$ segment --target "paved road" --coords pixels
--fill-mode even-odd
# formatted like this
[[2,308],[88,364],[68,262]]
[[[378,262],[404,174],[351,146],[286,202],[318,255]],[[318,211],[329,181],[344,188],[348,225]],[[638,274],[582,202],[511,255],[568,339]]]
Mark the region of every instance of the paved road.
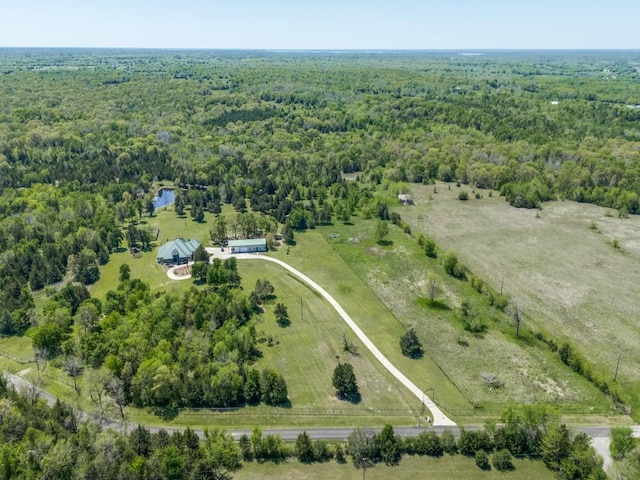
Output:
[[[333,441],[345,441],[354,429],[353,427],[330,428],[267,429],[262,429],[263,435],[273,434],[278,435],[285,441],[295,441],[297,437],[300,433],[305,432],[313,439],[317,439]],[[409,427],[394,427],[394,432],[401,437],[414,437],[423,432],[430,431],[441,433],[446,430],[452,432],[455,436],[459,436],[460,430],[458,427],[429,427],[411,426]],[[583,432],[597,440],[609,440],[610,427],[598,427],[577,427],[572,429],[576,432]],[[227,431],[237,440],[243,435],[251,436],[252,429],[232,429]],[[465,430],[480,430],[484,428],[483,426],[466,426]],[[634,426],[634,436],[640,439],[640,426]],[[379,433],[383,428],[375,427],[377,428],[368,428],[373,432]],[[182,429],[165,429],[169,431]],[[200,434],[202,431],[195,431]]]
[[[244,260],[263,260],[272,262],[279,265],[295,275],[323,296],[334,308],[342,318],[379,362],[399,381],[415,395],[432,412],[432,421],[434,426],[456,426],[455,422],[448,418],[430,398],[391,363],[365,334],[340,305],[330,294],[314,281],[304,274],[281,260],[272,257],[256,254],[234,254],[236,258]],[[217,250],[216,255],[223,253],[218,249],[210,249]]]
[[[352,427],[331,428],[285,429],[263,429],[263,435],[278,435],[285,441],[295,441],[298,435],[304,431],[313,439],[317,439],[333,441],[345,441],[354,429]],[[610,427],[597,426],[593,427],[576,427],[574,431],[586,433],[592,438],[592,444],[596,451],[603,459],[603,467],[606,473],[613,464],[609,451],[610,437]],[[395,433],[401,437],[414,437],[425,431],[434,431],[438,433],[449,430],[457,437],[461,429],[457,427],[436,426],[432,427],[410,426],[412,427],[394,427]],[[137,427],[137,424],[112,421],[80,410],[76,410],[80,419],[90,419],[102,424],[103,428],[114,429],[123,432],[128,432]],[[17,389],[29,391],[33,386],[30,381],[18,375],[6,374],[8,379]],[[228,431],[236,441],[243,435],[250,436],[253,431],[249,429],[234,429]],[[55,404],[56,397],[38,388],[40,396],[51,406]],[[156,433],[160,430],[164,430],[170,433],[184,430],[183,428],[165,427],[147,427],[152,433]],[[634,437],[640,438],[640,425],[632,426]],[[204,430],[194,429],[194,431],[200,438],[204,438]],[[467,430],[478,430],[484,428],[481,426],[466,426]],[[382,428],[369,428],[373,432],[378,433]]]

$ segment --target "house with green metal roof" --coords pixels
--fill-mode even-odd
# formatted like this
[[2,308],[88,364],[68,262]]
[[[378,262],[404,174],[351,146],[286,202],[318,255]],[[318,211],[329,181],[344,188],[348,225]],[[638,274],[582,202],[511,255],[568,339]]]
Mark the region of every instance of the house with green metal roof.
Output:
[[179,237],[172,241],[166,243],[159,248],[157,256],[157,262],[168,265],[183,264],[193,259],[193,254],[197,248],[201,245],[199,241],[195,240],[191,240]]
[[258,239],[228,240],[228,246],[230,253],[242,253],[263,252],[267,251],[266,239],[262,238]]

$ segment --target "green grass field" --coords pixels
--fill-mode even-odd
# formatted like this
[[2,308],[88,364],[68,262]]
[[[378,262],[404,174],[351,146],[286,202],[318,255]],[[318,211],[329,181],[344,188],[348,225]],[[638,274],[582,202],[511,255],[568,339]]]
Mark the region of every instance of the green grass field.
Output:
[[23,337],[0,337],[0,351],[4,356],[17,362],[31,362],[34,358],[34,354],[32,346],[32,340],[24,335]]
[[[289,255],[283,247],[272,254],[303,272],[327,290],[342,306],[390,361],[423,390],[434,389],[436,397],[446,399],[446,403],[452,407],[469,409],[470,404],[428,354],[421,359],[413,360],[402,355],[399,345],[399,339],[406,331],[404,325],[375,294],[361,278],[340,255],[335,244],[328,243],[326,236],[333,231],[332,227],[323,227],[295,235],[297,245],[289,250]],[[357,236],[359,227],[343,226]]]
[[[485,191],[478,191],[484,197],[463,202],[456,199],[459,188],[440,183],[435,186],[412,185],[416,205],[396,209],[414,230],[432,235],[440,247],[456,251],[462,263],[499,290],[502,283],[507,296],[525,305],[525,324],[544,329],[560,339],[569,339],[591,361],[599,366],[612,379],[620,359],[617,381],[627,393],[627,398],[636,397],[636,404],[640,403],[640,381],[637,374],[640,369],[640,357],[634,353],[640,341],[640,324],[636,321],[640,303],[637,293],[640,279],[640,218],[634,216],[624,219],[617,218],[616,213],[597,206],[565,201],[544,203],[541,211],[512,208],[494,192],[492,197]],[[618,240],[619,249],[612,246],[613,239]]]
[[[499,472],[494,469],[487,471],[480,470],[475,464],[474,459],[458,455],[438,458],[404,456],[399,466],[391,467],[380,464],[366,471],[366,480],[402,480],[427,479],[450,480],[466,479],[473,480],[488,479],[517,480],[534,479],[538,480],[553,479],[553,475],[541,461],[521,460],[517,459],[513,461],[515,469],[509,472]],[[334,462],[306,465],[293,460],[281,464],[267,463],[256,463],[244,464],[242,468],[234,474],[234,479],[239,480],[261,478],[275,478],[283,480],[296,480],[300,479],[313,480],[323,480],[329,478],[333,480],[360,480],[363,476],[362,471],[355,469],[351,463],[341,464]]]
[[[314,291],[277,265],[266,262],[240,262],[238,267],[247,292],[258,278],[267,279],[274,285],[276,298],[265,306],[266,312],[257,328],[260,335],[264,337],[272,336],[279,344],[270,347],[265,343],[260,344],[263,355],[256,366],[271,365],[284,375],[290,385],[289,398],[294,406],[343,409],[377,409],[420,410],[420,401],[416,399],[380,365],[358,340],[334,309]],[[337,400],[331,382],[333,370],[339,361],[353,364],[362,399],[356,406],[349,402]],[[277,325],[273,312],[276,303],[286,304],[292,324],[285,328]],[[353,355],[343,351],[342,344],[343,334],[357,346],[359,355]]]
[[131,277],[140,279],[149,284],[152,291],[157,290],[164,290],[170,292],[179,292],[193,285],[191,281],[184,281],[178,282],[169,280],[166,274],[166,268],[156,263],[157,250],[159,246],[170,240],[180,237],[198,240],[206,246],[210,244],[209,228],[213,215],[205,212],[205,222],[197,223],[191,219],[188,211],[186,217],[182,218],[177,217],[171,206],[165,209],[159,210],[154,217],[142,217],[141,226],[159,226],[158,240],[153,242],[151,250],[133,255],[126,249],[120,252],[112,253],[108,263],[100,268],[101,275],[99,281],[91,287],[91,295],[100,299],[104,299],[108,291],[113,289],[118,285],[119,267],[126,262],[131,267]]
[[[465,416],[478,417],[496,415],[509,403],[545,402],[558,406],[562,411],[586,414],[607,412],[612,403],[592,385],[560,363],[552,353],[524,342],[514,342],[513,335],[504,333],[506,318],[489,307],[487,299],[478,295],[467,282],[461,282],[443,274],[438,277],[441,289],[438,299],[450,309],[433,309],[424,305],[422,285],[428,272],[442,272],[437,262],[424,256],[414,239],[393,226],[390,235],[391,245],[379,246],[373,241],[372,222],[354,218],[353,225],[336,224],[296,235],[297,245],[289,254],[277,253],[327,288],[375,341],[381,350],[407,375],[422,388],[432,388],[435,399],[449,408],[463,421]],[[474,313],[485,319],[489,327],[488,332],[479,337],[464,331],[456,317],[456,311],[463,298],[469,299]],[[425,359],[409,360],[401,355],[397,342],[404,329],[403,325],[416,328],[426,351]],[[496,374],[504,384],[503,388],[493,389],[486,385],[481,376],[485,372]],[[473,411],[469,402],[485,409]],[[371,306],[363,316],[361,305]],[[323,262],[313,262],[314,256],[323,257]],[[374,315],[380,315],[375,323],[370,321]],[[331,275],[330,268],[342,273]],[[330,277],[342,279],[337,284]],[[427,384],[425,378],[433,379]]]

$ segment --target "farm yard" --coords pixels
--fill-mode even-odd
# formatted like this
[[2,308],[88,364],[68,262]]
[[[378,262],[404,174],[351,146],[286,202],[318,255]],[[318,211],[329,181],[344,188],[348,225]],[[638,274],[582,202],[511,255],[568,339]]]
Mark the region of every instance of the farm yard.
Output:
[[[525,323],[528,327],[548,332],[555,338],[572,342],[583,355],[611,378],[617,374],[617,380],[637,406],[638,402],[640,359],[635,353],[640,342],[640,326],[638,322],[640,273],[640,218],[617,218],[617,212],[596,206],[566,201],[546,202],[541,211],[512,208],[495,192],[476,190],[483,198],[475,199],[470,187],[439,184],[411,186],[417,205],[396,209],[415,231],[433,236],[437,244],[456,252],[461,263],[498,290],[503,286],[504,294],[525,307]],[[468,190],[470,199],[465,202],[457,200],[460,189]]]

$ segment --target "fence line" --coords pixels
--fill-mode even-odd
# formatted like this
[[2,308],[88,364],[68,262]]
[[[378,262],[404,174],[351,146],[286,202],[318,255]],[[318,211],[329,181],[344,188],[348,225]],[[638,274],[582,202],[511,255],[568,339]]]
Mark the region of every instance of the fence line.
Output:
[[0,356],[2,356],[17,363],[24,365],[35,362],[35,359],[30,359],[26,360],[17,358],[12,355],[5,352],[0,351]]
[[176,409],[182,413],[225,414],[237,412],[241,412],[247,415],[270,416],[383,416],[381,417],[404,416],[415,417],[420,414],[419,410],[407,409],[352,409],[300,407],[281,408],[261,407],[253,408],[242,407],[214,408],[204,407],[202,408],[182,408]]

